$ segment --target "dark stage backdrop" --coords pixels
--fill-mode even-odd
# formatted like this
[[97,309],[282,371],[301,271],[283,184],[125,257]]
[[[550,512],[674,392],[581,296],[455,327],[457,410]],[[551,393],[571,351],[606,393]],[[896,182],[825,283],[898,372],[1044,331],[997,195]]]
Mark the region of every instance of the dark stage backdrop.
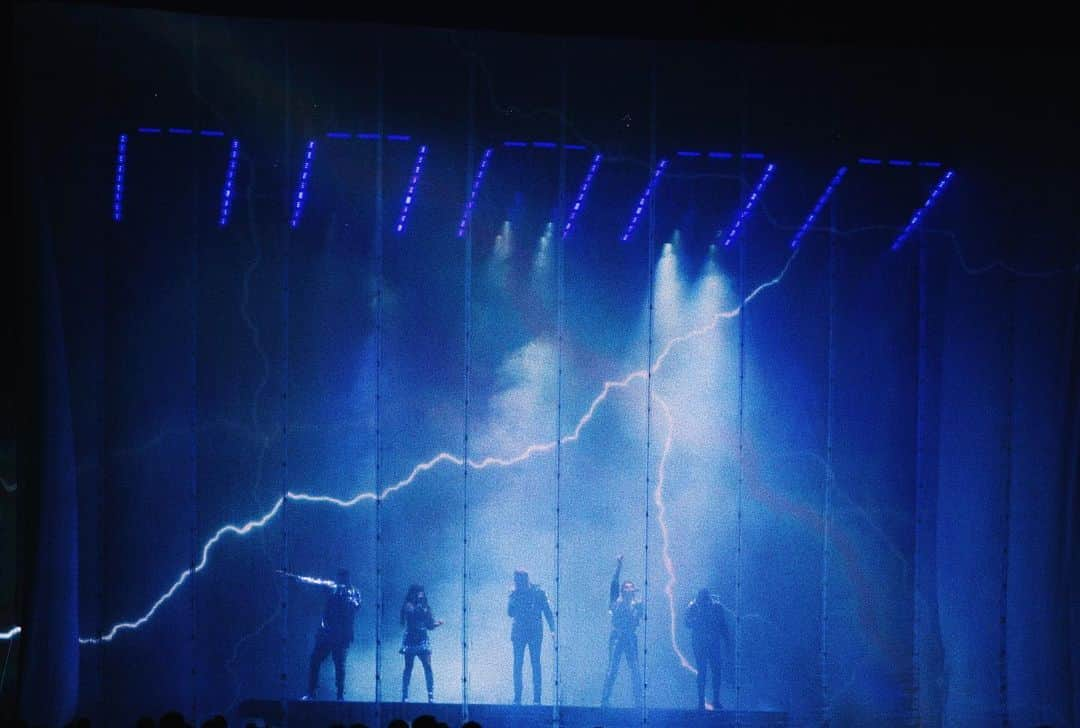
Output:
[[[723,654],[721,702],[728,709],[786,711],[794,723],[1071,724],[1076,718],[1077,236],[1068,154],[1033,136],[1002,143],[975,121],[1035,114],[1048,138],[1068,126],[1062,111],[993,108],[978,95],[994,69],[972,78],[936,59],[876,51],[662,43],[188,16],[116,9],[22,6],[17,16],[19,194],[27,231],[22,281],[36,312],[23,354],[33,363],[19,477],[3,476],[2,690],[6,712],[54,724],[81,713],[111,725],[174,708],[200,720],[251,697],[293,699],[302,693],[326,589],[282,578],[279,570],[327,580],[346,567],[364,599],[347,659],[346,699],[387,702],[400,698],[399,609],[409,584],[423,584],[442,627],[431,633],[436,701],[497,704],[512,699],[508,593],[517,567],[545,589],[559,618],[543,652],[545,703],[597,705],[608,658],[608,585],[618,554],[648,608],[638,636],[647,707],[693,707],[697,694],[685,606],[704,587],[723,604],[731,639]],[[612,703],[633,704],[624,665]],[[327,661],[321,695],[334,693]]]

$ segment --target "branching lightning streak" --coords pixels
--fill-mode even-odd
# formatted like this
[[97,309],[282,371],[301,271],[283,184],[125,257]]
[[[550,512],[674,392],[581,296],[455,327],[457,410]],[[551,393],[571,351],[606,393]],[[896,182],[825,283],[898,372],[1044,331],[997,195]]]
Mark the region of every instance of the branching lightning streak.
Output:
[[18,636],[22,631],[20,626],[14,626],[5,632],[0,632],[0,640],[11,640]]
[[666,474],[666,463],[673,444],[675,423],[670,407],[664,399],[653,392],[653,397],[664,414],[667,424],[662,452],[657,471],[657,483],[653,496],[657,511],[657,520],[661,534],[662,544],[661,552],[663,565],[668,577],[664,586],[664,593],[668,604],[670,637],[672,647],[683,668],[696,675],[698,671],[688,660],[679,647],[676,631],[675,587],[676,583],[675,567],[670,553],[670,541],[666,518],[667,511],[663,496]]
[[[286,499],[297,502],[330,504],[343,508],[350,508],[363,501],[375,501],[376,491],[362,491],[348,499],[288,491],[285,496],[276,500],[272,508],[259,517],[240,526],[229,524],[219,529],[204,545],[199,563],[181,572],[170,588],[157,599],[148,611],[136,620],[114,624],[104,635],[96,637],[79,637],[80,644],[97,644],[110,641],[122,631],[136,629],[147,623],[160,606],[167,602],[188,579],[206,567],[211,549],[228,533],[243,536],[268,524],[280,511]],[[715,314],[706,324],[669,340],[650,367],[631,372],[619,380],[606,381],[572,431],[561,439],[563,444],[577,441],[586,425],[592,420],[597,410],[613,391],[626,388],[636,380],[644,380],[649,373],[656,374],[676,346],[711,332],[724,320],[729,320],[739,315],[744,307],[765,291],[781,282],[801,249],[796,247],[777,276],[760,284],[735,308]],[[492,466],[509,467],[529,459],[535,455],[550,452],[556,447],[556,441],[530,444],[514,457],[501,457],[489,456],[479,460],[468,459],[469,468],[482,470]],[[459,467],[464,464],[463,458],[447,452],[441,452],[428,460],[415,465],[406,477],[385,488],[379,496],[382,500],[389,495],[412,484],[418,476],[447,461]],[[667,441],[662,461],[671,446]],[[669,572],[669,579],[674,579],[673,567]],[[674,632],[674,612],[672,608],[672,629]],[[671,561],[665,560],[665,569]]]

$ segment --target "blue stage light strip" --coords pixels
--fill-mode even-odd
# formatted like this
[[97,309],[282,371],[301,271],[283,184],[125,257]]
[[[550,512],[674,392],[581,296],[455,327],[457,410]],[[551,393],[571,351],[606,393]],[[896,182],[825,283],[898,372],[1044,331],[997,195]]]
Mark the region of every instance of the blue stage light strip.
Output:
[[[559,143],[544,141],[535,141],[531,142],[525,141],[503,141],[502,146],[510,148],[525,148],[529,147],[555,149],[560,147]],[[587,148],[583,145],[567,144],[561,147],[570,150],[584,150]]]
[[891,247],[891,251],[898,251],[916,227],[926,213],[935,203],[951,179],[954,175],[954,171],[948,170],[934,187],[929,196],[918,210],[914,214],[904,229],[896,239]]
[[[753,209],[761,195],[764,188],[771,176],[775,168],[775,164],[770,163],[767,167],[731,228],[727,233],[724,243],[725,247],[730,246],[742,225]],[[724,231],[718,231],[718,237]]]
[[409,211],[414,199],[417,186],[420,176],[427,149],[427,145],[422,145],[419,149],[417,158],[412,171],[408,187],[404,198],[403,207],[396,226],[396,233],[403,233]]
[[459,226],[457,237],[461,238],[464,237],[466,226],[471,216],[484,175],[490,162],[491,157],[493,153],[493,148],[487,148],[484,153],[471,190],[469,199],[466,204]]
[[168,132],[171,134],[186,135],[191,135],[193,132],[193,130],[189,128],[168,128]]
[[602,155],[596,154],[580,188],[576,199],[572,206],[562,234],[563,240],[567,239],[571,231],[573,223],[582,208],[586,195],[602,160]]
[[230,147],[230,151],[225,182],[223,190],[221,208],[219,218],[219,226],[224,227],[227,223],[231,206],[235,174],[238,161],[238,151],[239,143],[238,139],[232,139]]
[[793,249],[798,247],[799,243],[835,190],[842,180],[847,171],[847,167],[841,167],[834,176],[820,197],[802,225],[796,233],[789,246]]
[[303,208],[306,190],[310,180],[311,168],[315,147],[315,141],[311,140],[307,143],[305,158],[303,163],[295,201],[291,216],[290,223],[291,227],[296,228]]
[[123,194],[125,171],[126,167],[127,145],[128,138],[127,134],[119,134],[118,148],[113,195],[113,218],[115,222],[119,222],[122,217],[122,210]]
[[648,199],[652,194],[662,174],[669,161],[663,158],[659,163],[650,180],[645,190],[639,199],[631,220],[626,229],[621,239],[622,242],[627,242],[632,234],[640,218],[643,213],[644,207]]

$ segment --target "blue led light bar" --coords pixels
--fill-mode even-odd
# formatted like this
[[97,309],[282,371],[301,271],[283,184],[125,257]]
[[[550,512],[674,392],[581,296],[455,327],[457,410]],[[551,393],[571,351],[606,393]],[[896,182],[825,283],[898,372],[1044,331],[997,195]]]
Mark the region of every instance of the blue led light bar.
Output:
[[582,208],[586,195],[602,160],[602,155],[598,154],[594,157],[591,165],[580,188],[576,199],[570,210],[569,215],[562,234],[563,241],[568,238],[574,221]]
[[290,223],[291,227],[296,228],[298,224],[302,210],[307,188],[310,180],[311,168],[315,147],[315,140],[310,140],[306,147],[306,152],[302,168],[295,201],[291,216]]
[[860,158],[857,160],[859,164],[868,165],[878,165],[882,164],[882,160],[878,159],[870,158]]
[[720,159],[731,159],[735,156],[729,152],[709,152],[708,155],[709,158]]
[[[740,213],[732,227],[727,233],[724,243],[725,247],[730,246],[742,225],[749,215],[759,199],[764,188],[771,176],[776,166],[770,163],[766,168],[763,174]],[[723,232],[719,231],[717,237]]]
[[419,149],[417,158],[413,168],[408,187],[406,192],[402,210],[397,223],[396,228],[396,233],[403,233],[409,211],[415,197],[416,187],[418,183],[427,149],[427,145],[422,145]]
[[922,205],[913,215],[904,229],[896,239],[890,249],[897,252],[917,226],[921,219],[937,200],[945,187],[954,175],[953,171],[949,169],[933,188],[929,196]]
[[222,195],[222,200],[219,218],[219,226],[224,227],[227,223],[231,206],[233,190],[234,180],[238,159],[238,151],[239,143],[238,139],[233,139],[231,143],[225,183]]
[[225,132],[217,130],[202,130],[198,133],[202,136],[217,137],[223,137]]
[[793,249],[798,247],[799,243],[820,212],[842,180],[847,171],[847,167],[841,167],[833,177],[811,211],[802,225],[796,233],[789,246]]
[[698,157],[702,156],[702,153],[698,151],[677,151],[676,154],[681,157]]
[[176,134],[189,135],[193,133],[193,130],[189,128],[168,128],[168,132],[171,134]]
[[484,175],[489,164],[493,152],[493,148],[487,148],[484,153],[479,167],[467,202],[459,226],[457,237],[464,237],[466,226],[471,216]]
[[665,158],[659,162],[645,190],[641,196],[635,209],[632,218],[625,231],[621,239],[622,242],[627,242],[632,234],[643,212],[646,202],[653,192],[668,162]]
[[137,131],[141,133],[160,133],[162,129],[158,128],[138,127]]
[[122,217],[122,207],[124,180],[126,164],[126,150],[128,138],[127,134],[120,134],[118,144],[118,149],[113,194],[113,217],[114,221],[119,222]]

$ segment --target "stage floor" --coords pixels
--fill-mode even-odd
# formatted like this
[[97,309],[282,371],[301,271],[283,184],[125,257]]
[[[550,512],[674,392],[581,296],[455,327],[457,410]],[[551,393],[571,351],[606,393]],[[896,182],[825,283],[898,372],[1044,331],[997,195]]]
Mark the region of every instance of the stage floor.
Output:
[[[462,723],[461,704],[382,703],[381,718],[377,721],[375,703],[365,702],[250,700],[241,703],[239,717],[243,726],[249,721],[270,727],[287,725],[318,728],[339,724],[363,723],[370,728],[384,728],[392,719],[399,718],[410,721],[421,715],[432,715],[452,728],[458,728]],[[648,722],[650,726],[670,728],[740,726],[787,726],[785,713],[763,712],[696,711],[658,708],[648,710]],[[552,706],[471,704],[469,708],[469,719],[477,722],[484,728],[551,728],[553,717]],[[569,728],[641,726],[641,711],[629,708],[610,708],[562,706],[560,710],[560,725]]]

